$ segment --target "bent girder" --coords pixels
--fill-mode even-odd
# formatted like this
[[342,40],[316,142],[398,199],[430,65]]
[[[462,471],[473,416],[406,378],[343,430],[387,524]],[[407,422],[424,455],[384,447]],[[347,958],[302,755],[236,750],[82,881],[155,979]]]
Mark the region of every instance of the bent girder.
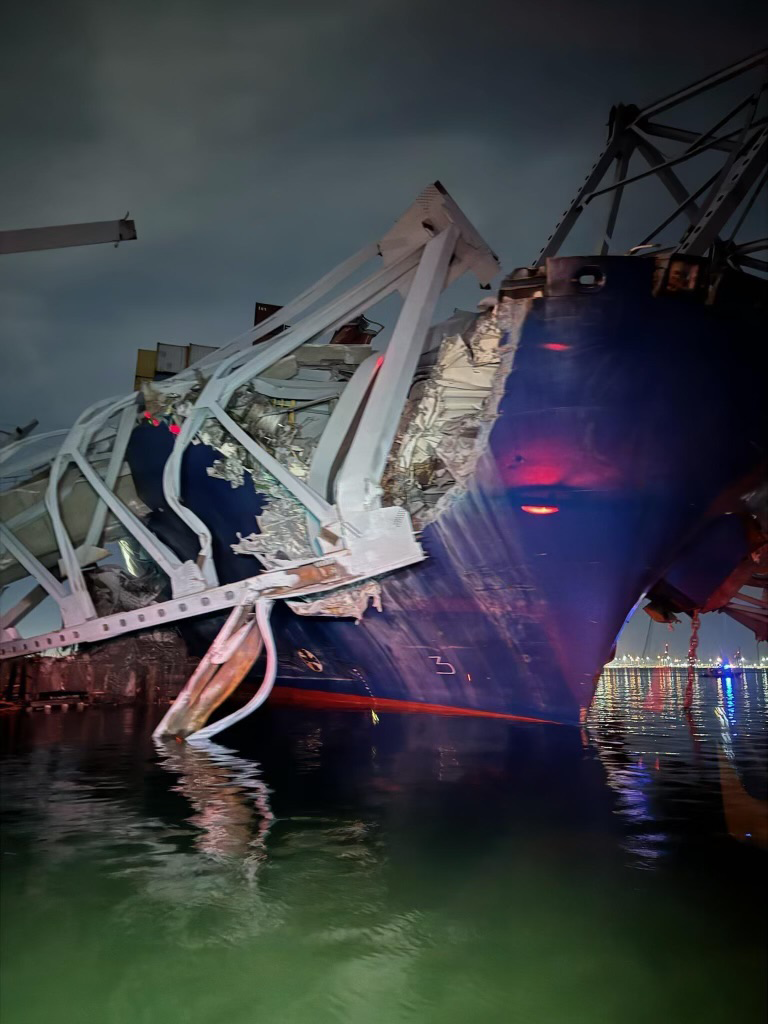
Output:
[[[438,296],[445,286],[470,269],[485,286],[497,274],[499,262],[441,185],[430,185],[387,234],[340,265],[269,319],[178,375],[151,385],[163,397],[185,394],[202,373],[204,382],[186,413],[163,473],[163,495],[168,505],[198,537],[199,553],[195,562],[182,562],[115,493],[130,435],[139,420],[139,393],[101,401],[86,410],[63,437],[49,462],[45,507],[55,536],[63,579],[59,579],[5,526],[5,547],[60,606],[63,628],[27,642],[16,631],[19,611],[0,636],[0,657],[98,639],[213,610],[213,595],[218,609],[243,598],[239,588],[220,588],[213,561],[210,529],[184,503],[180,482],[183,453],[207,421],[214,420],[305,508],[315,536],[324,531],[317,555],[333,560],[334,570],[308,588],[303,578],[278,585],[274,573],[260,572],[248,581],[250,588],[277,596],[298,596],[360,581],[423,558],[405,510],[376,510],[358,497],[377,488]],[[226,407],[237,390],[303,345],[365,313],[381,299],[398,291],[405,294],[404,307],[383,361],[393,360],[387,375],[372,374],[373,385],[363,389],[353,406],[373,400],[375,411],[357,425],[349,450],[354,456],[337,491],[345,497],[336,505],[331,500],[327,470],[317,470],[307,481],[296,477],[232,418]],[[102,535],[110,513],[171,580],[173,599],[134,613],[98,618],[82,573]],[[82,544],[74,542],[63,521],[61,480],[70,465],[76,467],[97,498]],[[0,457],[17,480],[42,469],[35,452],[40,438],[30,437],[5,448]],[[257,390],[280,396],[337,399],[339,387],[260,379]],[[339,292],[339,287],[373,258],[380,264],[369,276]],[[344,438],[324,437],[324,450],[334,456]],[[344,418],[335,417],[326,427],[333,435]],[[286,329],[254,347],[255,343],[279,327]],[[27,519],[43,512],[39,506],[25,513]],[[88,451],[98,441],[98,456]],[[352,420],[343,423],[346,438]],[[378,553],[364,550],[373,543]]]

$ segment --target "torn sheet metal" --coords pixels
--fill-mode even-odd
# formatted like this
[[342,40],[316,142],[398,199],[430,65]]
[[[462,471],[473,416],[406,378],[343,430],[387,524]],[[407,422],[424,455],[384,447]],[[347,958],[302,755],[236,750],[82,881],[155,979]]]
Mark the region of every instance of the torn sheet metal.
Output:
[[[468,486],[493,424],[529,303],[505,299],[501,304],[488,304],[480,314],[459,311],[430,332],[382,482],[385,504],[407,507],[416,528],[424,528]],[[306,509],[214,419],[205,422],[194,441],[212,447],[219,455],[207,474],[228,482],[232,488],[250,485],[267,500],[252,535],[240,536],[232,551],[255,556],[265,568],[273,569],[286,562],[312,558],[316,553],[308,536]],[[305,410],[302,400],[288,401],[263,394],[251,381],[234,391],[226,410],[245,431],[298,479],[306,479],[317,441],[327,423],[334,399],[307,402],[313,407]],[[276,379],[311,382],[346,382],[365,353],[358,347],[307,345],[298,350],[295,358],[276,368]],[[346,608],[345,616],[363,607],[361,593],[343,596],[343,592],[314,600],[315,613],[303,610],[300,614],[332,614],[321,608]],[[175,396],[163,395],[163,415],[182,416],[203,381],[189,383],[187,393]]]
[[351,618],[359,621],[371,605],[378,611],[382,611],[381,588],[377,581],[371,580],[363,584],[340,588],[321,596],[299,600],[289,600],[285,602],[295,613],[305,616],[336,617]]
[[528,307],[526,302],[507,300],[464,322],[464,331],[443,338],[427,376],[415,385],[405,409],[383,484],[388,499],[409,509],[417,527],[421,528],[433,520],[468,484],[479,458],[486,446],[508,375],[512,367],[521,329]]
[[232,440],[227,431],[216,420],[207,420],[199,432],[198,440],[222,454],[207,471],[210,476],[228,481],[232,487],[244,486],[246,475],[251,478],[252,487],[265,498],[265,509],[257,518],[258,531],[246,537],[238,534],[238,543],[232,545],[233,552],[255,556],[266,569],[277,568],[286,561],[312,558],[316,554],[308,537],[306,509],[295,498],[242,447]]
[[267,568],[278,568],[287,561],[311,560],[317,554],[311,547],[307,531],[307,513],[303,506],[280,485],[275,485],[282,493],[270,497],[264,510],[257,518],[259,532],[243,537],[238,533],[239,542],[231,547],[234,553],[254,555]]
[[[270,397],[259,390],[258,381],[248,381],[236,390],[227,404],[227,412],[250,436],[296,478],[305,479],[308,474],[313,452],[331,411],[333,396],[318,395],[325,384],[342,387],[357,366],[370,352],[358,347],[306,345],[271,369],[270,379],[305,384],[306,398],[287,399]],[[215,418],[204,423],[192,443],[203,443],[220,455],[207,471],[210,476],[227,481],[234,489],[249,484],[265,498],[265,509],[254,524],[258,529],[248,536],[241,536],[232,549],[236,553],[254,555],[265,568],[276,568],[286,561],[306,560],[317,554],[309,540],[305,508],[237,442]],[[178,418],[187,414],[202,383],[198,381],[189,385],[185,393],[177,396],[163,395],[163,415]],[[146,393],[159,411],[159,398],[149,389]]]

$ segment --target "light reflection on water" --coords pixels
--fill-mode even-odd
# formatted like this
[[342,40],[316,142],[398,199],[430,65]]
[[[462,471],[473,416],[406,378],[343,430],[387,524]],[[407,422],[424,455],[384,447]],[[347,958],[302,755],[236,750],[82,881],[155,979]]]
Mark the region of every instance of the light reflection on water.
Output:
[[585,730],[453,718],[388,715],[266,712],[209,748],[151,744],[151,719],[134,710],[89,710],[81,714],[15,715],[2,718],[2,882],[0,1019],[6,1024],[56,1022],[332,1022],[465,1021],[600,1022],[764,1021],[766,976],[764,852],[767,674],[699,680],[690,716],[684,713],[685,672],[617,670],[607,675]]

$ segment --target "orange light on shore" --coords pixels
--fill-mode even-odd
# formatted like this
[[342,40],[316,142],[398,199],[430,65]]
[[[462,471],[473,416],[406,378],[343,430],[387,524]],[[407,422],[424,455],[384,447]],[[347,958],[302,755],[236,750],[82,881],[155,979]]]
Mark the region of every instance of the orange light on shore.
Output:
[[524,512],[535,515],[549,515],[559,512],[559,507],[547,505],[522,505],[521,508]]

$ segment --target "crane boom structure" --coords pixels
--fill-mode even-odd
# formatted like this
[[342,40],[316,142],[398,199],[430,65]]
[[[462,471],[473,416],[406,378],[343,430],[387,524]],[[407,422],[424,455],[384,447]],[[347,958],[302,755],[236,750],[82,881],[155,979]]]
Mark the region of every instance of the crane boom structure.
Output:
[[0,254],[8,254],[31,251],[97,244],[116,243],[137,239],[137,235],[134,221],[124,218],[118,220],[93,222],[38,228],[0,231]]

